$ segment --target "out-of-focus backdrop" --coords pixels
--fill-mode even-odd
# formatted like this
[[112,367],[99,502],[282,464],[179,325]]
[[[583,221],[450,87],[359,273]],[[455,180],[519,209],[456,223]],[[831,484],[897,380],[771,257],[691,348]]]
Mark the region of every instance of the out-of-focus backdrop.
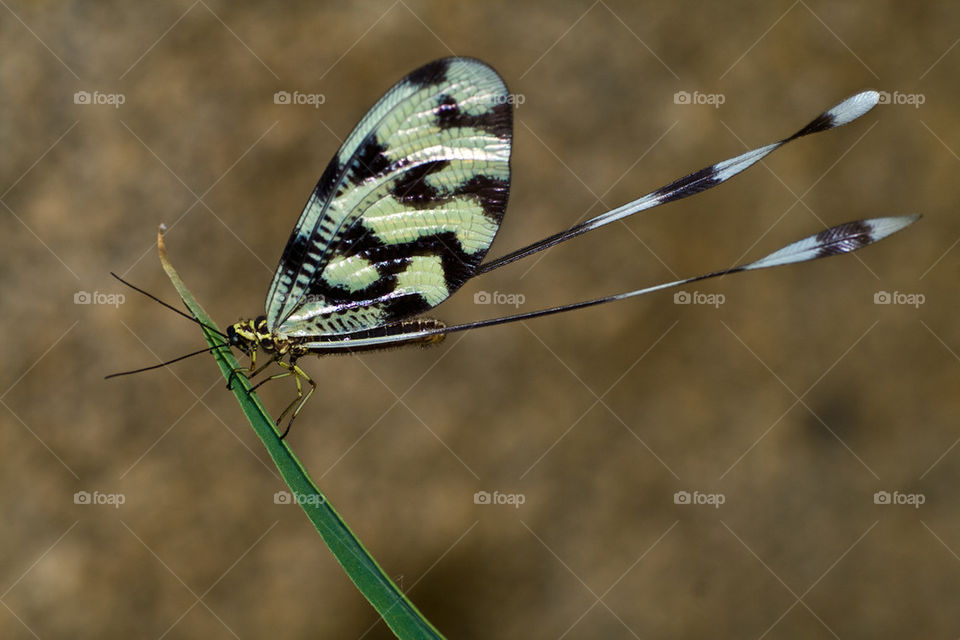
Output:
[[[320,387],[291,433],[291,445],[345,519],[432,622],[451,638],[956,637],[960,632],[960,513],[958,248],[960,7],[956,3],[700,2],[286,2],[52,3],[7,0],[0,7],[0,332],[0,473],[4,514],[0,528],[0,636],[5,638],[388,637],[390,632],[353,587],[297,507],[274,502],[283,485],[208,356],[132,377],[103,381],[106,373],[152,364],[203,346],[197,327],[113,281],[112,270],[169,301],[176,298],[155,257],[155,229],[165,222],[171,256],[189,286],[221,326],[260,313],[276,261],[306,197],[342,139],[388,86],[425,61],[453,54],[483,58],[502,74],[516,100],[512,195],[492,257],[619,205],[692,170],[787,135],[823,109],[865,87],[884,91],[888,102],[852,126],[799,141],[721,188],[627,220],[471,282],[432,314],[449,322],[481,319],[614,293],[755,258],[823,227],[862,217],[921,211],[921,223],[854,256],[727,278],[685,289],[694,304],[677,304],[673,291],[556,317],[453,336],[438,348],[302,361]],[[289,399],[293,385],[278,381],[263,393],[275,411]],[[277,104],[275,92],[298,93],[307,104]],[[477,491],[514,504],[477,504]]]

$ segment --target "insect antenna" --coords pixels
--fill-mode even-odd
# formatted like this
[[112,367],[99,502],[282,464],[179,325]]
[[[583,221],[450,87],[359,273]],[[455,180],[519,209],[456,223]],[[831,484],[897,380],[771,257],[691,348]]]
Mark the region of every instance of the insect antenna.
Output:
[[104,379],[108,379],[142,372],[164,367],[193,356],[203,353],[211,352],[217,349],[224,348],[229,348],[229,344],[222,344],[201,349],[161,363],[133,370],[106,375]]
[[[165,307],[205,328],[206,329],[226,339],[226,335],[217,329],[178,309],[166,302],[138,287],[128,282],[116,274],[111,272],[112,276],[128,287],[144,295]],[[161,368],[199,354],[210,352],[222,348],[229,348],[229,344],[225,343],[218,345],[198,350],[161,363],[128,371],[120,372],[107,375],[104,379],[109,379],[133,374]]]
[[111,275],[125,285],[138,292],[157,302],[163,306],[209,330],[219,335],[225,339],[227,338],[226,334],[213,327],[202,322],[196,318],[178,309],[166,302],[138,287],[128,282],[116,274],[111,271]]

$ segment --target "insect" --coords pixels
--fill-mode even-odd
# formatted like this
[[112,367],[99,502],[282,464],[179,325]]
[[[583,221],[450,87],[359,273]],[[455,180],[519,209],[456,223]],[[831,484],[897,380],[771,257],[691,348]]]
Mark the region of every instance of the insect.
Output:
[[[429,62],[395,84],[364,116],[326,168],[306,204],[284,250],[267,296],[264,315],[235,323],[226,330],[226,342],[251,358],[246,373],[252,380],[275,363],[283,370],[259,382],[294,376],[298,395],[278,417],[277,426],[290,414],[283,437],[318,385],[297,363],[303,356],[358,352],[398,346],[435,344],[451,333],[549,315],[620,300],[731,273],[801,262],[860,249],[911,224],[920,216],[900,216],[860,220],[825,229],[755,261],[735,267],[619,294],[525,313],[450,326],[422,314],[443,302],[468,280],[628,216],[718,186],[792,140],[849,123],[876,106],[879,95],[872,90],[856,94],[823,113],[789,137],[696,171],[629,203],[498,258],[483,262],[505,214],[509,192],[512,139],[512,100],[502,79],[491,67],[475,59],[452,57]],[[267,360],[257,367],[258,352]]]

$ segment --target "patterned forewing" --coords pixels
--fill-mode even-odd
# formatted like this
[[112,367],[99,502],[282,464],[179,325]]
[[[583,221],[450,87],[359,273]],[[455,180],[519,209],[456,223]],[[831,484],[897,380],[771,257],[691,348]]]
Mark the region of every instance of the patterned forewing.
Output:
[[370,110],[334,157],[308,201],[283,254],[266,302],[269,328],[290,337],[360,332],[407,318],[439,304],[471,277],[491,245],[505,210],[509,191],[512,114],[505,85],[493,69],[473,59],[448,58],[425,65],[399,82]]

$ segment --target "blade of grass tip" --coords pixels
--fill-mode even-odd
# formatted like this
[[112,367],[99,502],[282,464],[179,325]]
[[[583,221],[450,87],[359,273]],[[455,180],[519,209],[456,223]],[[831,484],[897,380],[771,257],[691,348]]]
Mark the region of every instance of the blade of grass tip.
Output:
[[[234,376],[233,390],[247,419],[263,443],[290,490],[291,494],[307,515],[328,547],[356,586],[377,611],[397,637],[404,639],[443,639],[442,635],[417,609],[383,570],[316,486],[285,440],[281,440],[273,421],[255,394],[251,392],[251,385],[245,376]],[[187,307],[197,319],[210,327],[217,327],[186,287],[168,258],[161,229],[158,233],[158,252],[162,266]],[[231,372],[240,366],[229,348],[221,348],[212,352],[225,378],[229,379]],[[205,327],[201,327],[207,341],[212,347],[225,344],[223,338]]]

